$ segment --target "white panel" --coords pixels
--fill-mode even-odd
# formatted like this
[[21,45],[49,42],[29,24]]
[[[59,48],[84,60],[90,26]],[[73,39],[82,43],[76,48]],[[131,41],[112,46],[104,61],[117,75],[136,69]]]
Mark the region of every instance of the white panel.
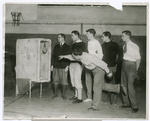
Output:
[[[40,80],[41,81],[50,80],[50,64],[51,66],[49,55],[51,55],[51,53],[52,52],[48,51],[45,53],[43,53],[44,44],[43,41],[40,41],[40,78],[39,76]],[[46,41],[46,48],[50,50],[50,47],[51,45],[49,41]]]
[[[40,38],[36,39],[19,39],[17,40],[16,53],[16,78],[26,79],[30,79],[31,81],[42,82],[46,82],[50,81],[50,72],[51,54],[51,40],[47,39],[43,39]],[[41,51],[41,47],[44,45],[41,45],[41,40],[47,41],[47,49],[48,49],[46,54],[43,54]]]

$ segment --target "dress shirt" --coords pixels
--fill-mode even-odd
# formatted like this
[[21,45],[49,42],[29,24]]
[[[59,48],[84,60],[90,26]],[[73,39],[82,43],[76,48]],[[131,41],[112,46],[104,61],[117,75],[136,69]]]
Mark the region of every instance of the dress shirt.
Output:
[[140,52],[139,53],[139,48],[136,44],[131,41],[130,40],[127,44],[127,50],[125,54],[124,52],[124,56],[123,59],[126,60],[136,62],[136,60],[141,59]]
[[61,48],[65,42],[61,42],[63,43],[60,43]]
[[102,59],[103,55],[102,48],[98,40],[94,39],[89,41],[88,42],[88,52],[91,54],[95,55],[100,59]]
[[91,70],[95,69],[95,67],[99,67],[106,71],[108,74],[109,71],[107,67],[107,64],[96,56],[92,54],[86,53],[88,52],[83,52],[81,56],[82,56],[80,60],[76,60],[72,55],[65,55],[64,58],[66,58],[70,60],[71,61],[76,61],[74,60],[79,61],[88,69]]
[[96,67],[98,66],[99,67],[105,70],[105,69],[107,66],[107,64],[103,61],[101,60],[96,56],[92,54],[89,54],[85,52],[83,52],[82,57],[82,59],[80,60],[87,69],[92,70]]

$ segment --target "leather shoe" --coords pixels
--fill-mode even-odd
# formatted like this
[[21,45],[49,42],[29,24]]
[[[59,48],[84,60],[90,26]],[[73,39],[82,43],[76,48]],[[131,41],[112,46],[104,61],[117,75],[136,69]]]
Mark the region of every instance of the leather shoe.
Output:
[[123,105],[118,108],[130,108],[132,106],[127,106]]
[[120,84],[120,89],[124,96],[128,95],[127,94],[127,91],[125,86],[121,85]]
[[140,108],[134,108],[136,109],[132,109],[132,113],[137,113],[139,109]]
[[62,96],[63,100],[67,100],[66,96]]
[[50,98],[53,99],[58,97],[57,93],[56,95],[54,95]]
[[74,96],[70,98],[68,99],[70,100],[76,100],[78,98]]
[[91,107],[87,109],[89,110],[87,111],[91,110],[95,111],[99,111],[99,109],[95,109]]
[[78,103],[82,103],[82,101],[83,100],[77,99],[71,103],[74,103],[72,104]]

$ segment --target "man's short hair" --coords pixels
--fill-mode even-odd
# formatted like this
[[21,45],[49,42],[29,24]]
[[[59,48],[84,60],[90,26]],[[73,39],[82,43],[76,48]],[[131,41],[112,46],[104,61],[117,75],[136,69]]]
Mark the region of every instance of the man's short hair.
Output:
[[80,37],[80,33],[76,30],[75,30],[70,33],[72,33],[76,35],[78,35],[78,37]]
[[109,36],[107,37],[111,38],[111,33],[109,31],[105,31],[104,33],[103,31],[104,36]]
[[59,33],[58,36],[61,35],[61,38],[62,36],[65,40],[66,39],[66,35],[62,33]]
[[94,37],[96,33],[95,29],[89,29],[85,31],[88,32],[92,34],[93,34]]
[[78,48],[74,48],[76,49],[73,49],[73,53],[75,56],[82,55],[82,49]]
[[130,37],[131,39],[131,34],[132,36],[131,31],[127,30],[126,30],[121,33],[124,33]]

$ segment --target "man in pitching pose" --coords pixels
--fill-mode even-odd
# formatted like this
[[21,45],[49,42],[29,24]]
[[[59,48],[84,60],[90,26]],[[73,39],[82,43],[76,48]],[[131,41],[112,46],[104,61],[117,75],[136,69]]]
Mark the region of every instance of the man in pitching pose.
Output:
[[59,60],[64,59],[62,58],[68,59],[72,61],[76,60],[81,62],[86,68],[92,71],[92,74],[94,78],[93,90],[94,92],[93,96],[93,100],[92,105],[88,110],[92,110],[95,111],[100,109],[101,102],[102,90],[108,91],[111,92],[120,93],[120,88],[125,96],[126,94],[126,90],[122,85],[118,84],[111,84],[105,83],[104,79],[105,71],[109,78],[112,77],[113,74],[109,70],[106,63],[105,62],[101,60],[97,57],[95,55],[84,52],[82,52],[82,50],[78,48],[77,47],[74,51],[73,49],[73,53],[72,55],[60,56],[59,55]]

